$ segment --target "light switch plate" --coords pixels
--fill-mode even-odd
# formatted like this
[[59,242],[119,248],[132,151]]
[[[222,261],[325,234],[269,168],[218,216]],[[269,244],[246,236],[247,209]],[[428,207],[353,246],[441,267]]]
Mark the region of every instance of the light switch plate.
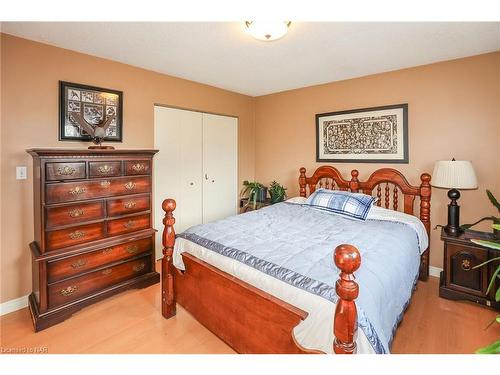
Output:
[[19,180],[27,179],[27,167],[25,166],[17,166],[16,169],[16,179]]

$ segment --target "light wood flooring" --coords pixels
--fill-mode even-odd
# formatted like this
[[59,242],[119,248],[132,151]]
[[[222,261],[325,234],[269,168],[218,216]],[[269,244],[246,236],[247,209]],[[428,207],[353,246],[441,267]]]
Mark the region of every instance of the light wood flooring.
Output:
[[[190,316],[183,308],[178,308],[177,316],[168,320],[163,319],[160,312],[160,288],[158,284],[145,289],[126,292],[86,308],[75,314],[69,319],[62,323],[37,333],[33,332],[30,316],[27,308],[0,317],[0,331],[2,352],[16,348],[46,347],[49,353],[221,353],[234,353],[234,351]],[[484,331],[484,327],[497,315],[495,311],[470,303],[445,300],[438,297],[438,279],[431,277],[427,283],[420,283],[405,316],[396,333],[392,348],[392,353],[472,353],[476,348],[484,346],[500,337],[500,329],[498,324]]]

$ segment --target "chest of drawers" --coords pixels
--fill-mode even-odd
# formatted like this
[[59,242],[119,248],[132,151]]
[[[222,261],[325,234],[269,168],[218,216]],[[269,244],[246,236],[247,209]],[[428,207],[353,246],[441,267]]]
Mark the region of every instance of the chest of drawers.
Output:
[[28,300],[35,330],[41,330],[65,320],[81,308],[127,289],[145,287],[159,282],[159,275],[155,270],[154,236],[156,231],[152,228],[152,178],[154,150],[107,150],[31,149],[26,151],[33,157],[34,203],[34,240],[30,245],[33,262],[33,291]]

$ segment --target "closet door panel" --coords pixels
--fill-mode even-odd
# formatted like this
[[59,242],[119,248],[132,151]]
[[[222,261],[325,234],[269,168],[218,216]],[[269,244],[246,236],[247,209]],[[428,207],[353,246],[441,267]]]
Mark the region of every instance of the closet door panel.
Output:
[[167,198],[172,198],[176,200],[177,206],[175,213],[176,221],[176,231],[180,233],[191,226],[202,223],[202,182],[201,178],[202,164],[202,113],[155,106],[155,148],[159,149],[158,158],[155,162],[154,184],[155,188],[155,201],[154,205],[155,217],[155,227],[160,233],[156,236],[157,248],[157,256],[161,256],[161,234],[163,230],[162,222],[164,215],[161,205],[162,201]]
[[209,114],[203,114],[203,223],[220,219],[237,213],[237,201],[238,195],[237,170],[238,166],[237,139],[238,123],[236,118]]

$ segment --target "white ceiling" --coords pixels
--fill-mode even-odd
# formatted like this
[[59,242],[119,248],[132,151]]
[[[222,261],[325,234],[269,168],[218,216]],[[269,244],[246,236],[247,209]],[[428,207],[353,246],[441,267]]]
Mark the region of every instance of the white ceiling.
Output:
[[270,42],[257,41],[245,32],[243,23],[213,22],[162,22],[158,23],[132,22],[115,23],[51,22],[7,22],[1,24],[3,32],[61,47],[113,60],[253,96],[258,96],[291,89],[335,81],[499,50],[500,46],[500,23],[461,22],[457,23],[302,23],[293,22],[287,35],[278,41]]

